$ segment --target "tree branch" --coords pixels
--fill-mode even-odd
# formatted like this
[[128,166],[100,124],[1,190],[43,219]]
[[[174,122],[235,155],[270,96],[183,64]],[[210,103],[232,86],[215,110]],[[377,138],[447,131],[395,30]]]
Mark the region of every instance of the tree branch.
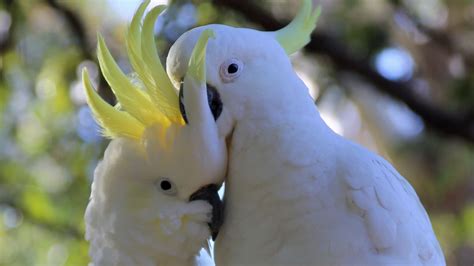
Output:
[[[355,73],[364,78],[370,83],[379,91],[389,95],[403,102],[423,119],[426,125],[437,132],[452,136],[459,137],[470,142],[474,142],[474,114],[467,112],[454,112],[446,110],[429,102],[425,101],[414,93],[414,88],[413,81],[401,82],[397,82],[389,80],[380,75],[371,65],[369,58],[359,58],[352,53],[344,44],[328,34],[319,31],[312,34],[310,43],[305,48],[306,52],[324,55],[331,59],[337,69]],[[266,30],[276,30],[281,28],[287,24],[279,22],[269,13],[264,10],[252,1],[246,0],[214,0],[215,4],[238,12],[250,21],[259,24]]]
[[469,67],[474,67],[474,59],[471,54],[467,54],[462,51],[455,42],[446,31],[442,31],[428,27],[421,22],[406,6],[402,1],[396,0],[388,0],[388,1],[396,11],[400,13],[406,19],[410,21],[417,30],[428,37],[431,42],[439,47],[452,54],[459,54],[463,57],[465,64]]
[[[78,43],[77,45],[85,59],[93,61],[97,63],[96,56],[89,47],[85,26],[79,16],[66,6],[62,5],[56,0],[45,0],[47,5],[54,10],[60,14],[65,20],[73,36],[77,39]],[[99,85],[97,89],[99,94],[105,100],[111,104],[115,104],[115,97],[102,74],[100,72]]]

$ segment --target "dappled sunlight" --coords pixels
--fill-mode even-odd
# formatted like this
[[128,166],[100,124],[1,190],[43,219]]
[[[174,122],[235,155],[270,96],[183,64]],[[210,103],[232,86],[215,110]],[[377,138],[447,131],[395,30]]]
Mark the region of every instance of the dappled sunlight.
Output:
[[407,52],[401,49],[397,48],[386,48],[379,53],[376,57],[375,61],[375,65],[377,69],[382,75],[388,79],[392,80],[403,81],[408,80],[412,77],[414,69],[414,65],[413,60]]

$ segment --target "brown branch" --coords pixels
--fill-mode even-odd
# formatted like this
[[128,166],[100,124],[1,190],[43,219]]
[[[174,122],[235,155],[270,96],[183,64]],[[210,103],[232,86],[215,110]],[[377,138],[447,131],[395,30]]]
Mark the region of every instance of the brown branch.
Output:
[[55,10],[61,15],[63,16],[66,21],[68,26],[78,42],[78,47],[86,59],[93,60],[94,57],[89,49],[89,45],[87,41],[86,33],[85,28],[80,19],[74,12],[65,6],[61,5],[55,0],[46,0],[46,2],[49,6]]
[[[359,75],[372,84],[379,91],[389,95],[403,102],[423,119],[426,125],[437,132],[452,136],[459,137],[470,142],[474,142],[474,114],[466,112],[454,112],[446,110],[429,102],[425,101],[414,93],[414,88],[413,81],[401,82],[397,82],[389,80],[380,75],[371,65],[369,58],[359,58],[352,53],[346,46],[335,38],[326,33],[318,31],[312,34],[310,43],[305,48],[306,52],[318,54],[326,56],[330,59],[338,70],[348,71]],[[260,25],[266,30],[276,30],[281,28],[287,24],[276,20],[272,15],[257,5],[254,1],[244,0],[214,0],[215,4],[238,12],[250,21]]]
[[[54,10],[60,14],[65,20],[73,36],[74,36],[78,43],[77,45],[85,59],[90,60],[97,62],[95,54],[92,51],[89,46],[85,27],[82,21],[79,16],[67,7],[61,4],[56,0],[46,0],[47,5]],[[115,104],[115,97],[109,86],[107,84],[102,74],[100,72],[100,76],[98,90],[99,95],[105,100],[111,104]]]
[[390,2],[394,8],[406,19],[410,21],[415,28],[421,33],[428,37],[429,41],[438,47],[452,54],[460,54],[468,67],[474,67],[474,59],[471,54],[468,54],[462,51],[451,37],[448,32],[435,29],[429,27],[425,25],[418,19],[416,17],[404,4],[397,1],[392,0],[388,2]]

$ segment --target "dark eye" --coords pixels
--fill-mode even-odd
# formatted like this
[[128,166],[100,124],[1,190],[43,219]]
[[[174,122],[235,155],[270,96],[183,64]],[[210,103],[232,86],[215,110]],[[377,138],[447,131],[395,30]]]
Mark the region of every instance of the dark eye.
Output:
[[220,76],[222,80],[222,81],[227,83],[231,82],[238,77],[239,77],[242,72],[244,64],[238,59],[233,58],[227,60],[221,64],[220,69]]
[[227,70],[229,74],[232,74],[237,72],[239,68],[238,64],[234,63],[233,63],[229,65]]
[[168,195],[175,195],[177,191],[176,188],[175,184],[167,178],[161,178],[155,182],[155,185],[159,190]]
[[167,191],[171,189],[172,187],[171,183],[169,181],[165,180],[164,180],[160,182],[160,186],[162,190]]

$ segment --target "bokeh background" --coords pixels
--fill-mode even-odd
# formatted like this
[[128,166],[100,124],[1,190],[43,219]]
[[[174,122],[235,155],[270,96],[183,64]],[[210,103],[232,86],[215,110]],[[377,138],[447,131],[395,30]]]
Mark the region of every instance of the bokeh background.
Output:
[[[413,184],[430,215],[449,265],[474,265],[474,2],[469,0],[322,0],[314,2],[322,5],[323,12],[311,42],[305,49],[292,57],[296,71],[307,85],[325,120],[337,132],[383,155]],[[96,33],[101,32],[124,70],[128,72],[130,67],[126,57],[124,40],[127,24],[139,4],[139,0],[1,0],[0,5],[0,265],[86,265],[88,244],[84,241],[83,214],[88,201],[92,173],[108,141],[102,138],[87,106],[79,76],[82,68],[87,66],[99,89],[100,94],[112,104],[114,100],[97,67],[95,52]],[[297,11],[300,0],[257,1],[231,0],[177,1],[156,24],[157,45],[164,59],[171,44],[185,31],[198,25],[217,23],[274,31],[289,21]],[[168,2],[152,0],[152,6]]]

